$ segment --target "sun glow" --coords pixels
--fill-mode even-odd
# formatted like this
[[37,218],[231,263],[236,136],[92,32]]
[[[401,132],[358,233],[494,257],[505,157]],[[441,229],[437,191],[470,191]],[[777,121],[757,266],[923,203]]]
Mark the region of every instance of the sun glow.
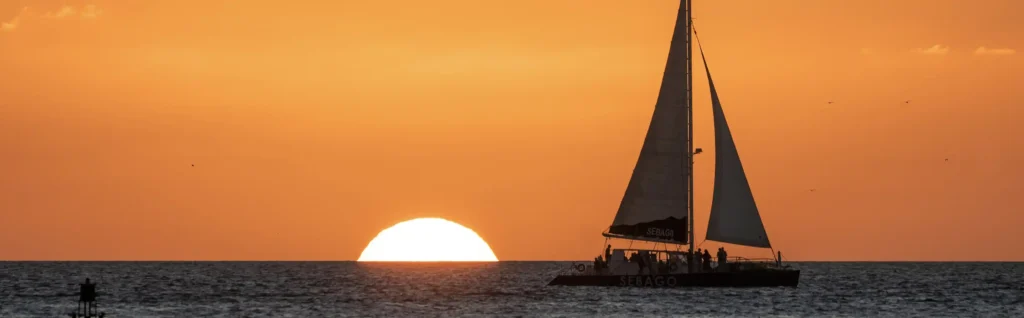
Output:
[[485,241],[471,229],[450,221],[438,218],[420,218],[399,223],[382,231],[369,243],[360,256],[358,261],[417,261],[422,262],[443,261],[488,262],[497,261],[496,256]]

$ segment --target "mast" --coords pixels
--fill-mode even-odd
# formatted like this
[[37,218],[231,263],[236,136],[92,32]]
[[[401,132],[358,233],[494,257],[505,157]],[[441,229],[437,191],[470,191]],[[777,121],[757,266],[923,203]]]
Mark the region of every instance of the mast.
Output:
[[693,175],[694,167],[693,124],[693,115],[692,108],[693,104],[692,87],[692,35],[693,31],[692,22],[692,0],[684,0],[686,7],[686,22],[687,28],[686,43],[687,47],[686,58],[686,103],[685,101],[687,127],[688,131],[687,135],[688,155],[687,172],[688,186],[688,201],[687,206],[689,253],[693,256],[694,248],[694,200]]

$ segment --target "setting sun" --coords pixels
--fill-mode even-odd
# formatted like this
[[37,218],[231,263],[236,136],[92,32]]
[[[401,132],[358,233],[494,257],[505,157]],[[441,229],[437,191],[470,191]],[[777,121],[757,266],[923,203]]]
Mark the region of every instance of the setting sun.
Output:
[[369,243],[357,261],[455,261],[484,262],[497,261],[496,256],[485,241],[471,229],[450,221],[438,218],[420,218],[399,223],[382,231]]

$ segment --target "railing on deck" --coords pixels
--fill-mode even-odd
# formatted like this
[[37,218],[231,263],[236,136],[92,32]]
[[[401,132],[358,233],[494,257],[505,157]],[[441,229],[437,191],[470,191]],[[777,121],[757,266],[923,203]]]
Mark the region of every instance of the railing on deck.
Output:
[[[780,266],[776,259],[770,258],[748,258],[737,256],[727,258],[727,264],[739,264],[729,266],[739,266],[744,269],[750,269],[759,268],[772,269],[789,268],[788,264]],[[559,271],[559,275],[569,275],[573,276],[580,275],[608,275],[609,272],[613,272],[615,268],[610,268],[602,272],[595,270],[593,262],[582,262],[574,261],[568,269],[564,268]],[[620,267],[625,264],[629,266],[636,266],[634,262],[619,263]],[[712,260],[711,264],[713,268],[718,268],[718,261]],[[582,264],[583,271],[578,270]]]

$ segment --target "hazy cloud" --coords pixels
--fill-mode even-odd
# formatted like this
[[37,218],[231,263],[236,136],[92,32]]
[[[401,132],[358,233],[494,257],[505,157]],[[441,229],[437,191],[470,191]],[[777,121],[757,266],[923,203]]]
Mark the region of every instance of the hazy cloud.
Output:
[[99,9],[94,5],[90,4],[91,5],[86,5],[80,13],[81,17],[89,19],[93,19],[99,16],[103,11]]
[[11,32],[19,28],[26,18],[68,19],[69,18],[94,19],[98,17],[104,12],[95,5],[90,4],[78,9],[73,6],[64,5],[55,11],[49,11],[42,15],[36,14],[30,14],[29,7],[24,7],[16,16],[5,22],[0,22],[0,32]]
[[6,32],[12,31],[17,28],[18,24],[18,17],[16,17],[11,20],[7,22],[0,23],[0,31],[8,31]]
[[1013,49],[1007,48],[991,49],[983,46],[974,51],[974,55],[1011,55],[1017,52]]
[[21,11],[17,15],[6,22],[0,22],[0,32],[9,32],[15,30],[19,25],[20,19],[28,12],[28,7],[23,7]]
[[929,48],[924,49],[920,48],[914,50],[915,52],[923,54],[934,55],[944,55],[948,53],[950,49],[948,46],[944,46],[937,44]]
[[73,15],[75,14],[75,10],[73,6],[64,5],[56,12],[47,12],[44,16],[48,18],[54,18],[58,19]]
[[62,6],[58,11],[52,12],[47,12],[43,17],[54,19],[60,19],[70,17],[78,17],[88,19],[93,19],[99,16],[103,12],[94,5],[90,4],[83,7],[79,10],[72,6],[66,5]]

